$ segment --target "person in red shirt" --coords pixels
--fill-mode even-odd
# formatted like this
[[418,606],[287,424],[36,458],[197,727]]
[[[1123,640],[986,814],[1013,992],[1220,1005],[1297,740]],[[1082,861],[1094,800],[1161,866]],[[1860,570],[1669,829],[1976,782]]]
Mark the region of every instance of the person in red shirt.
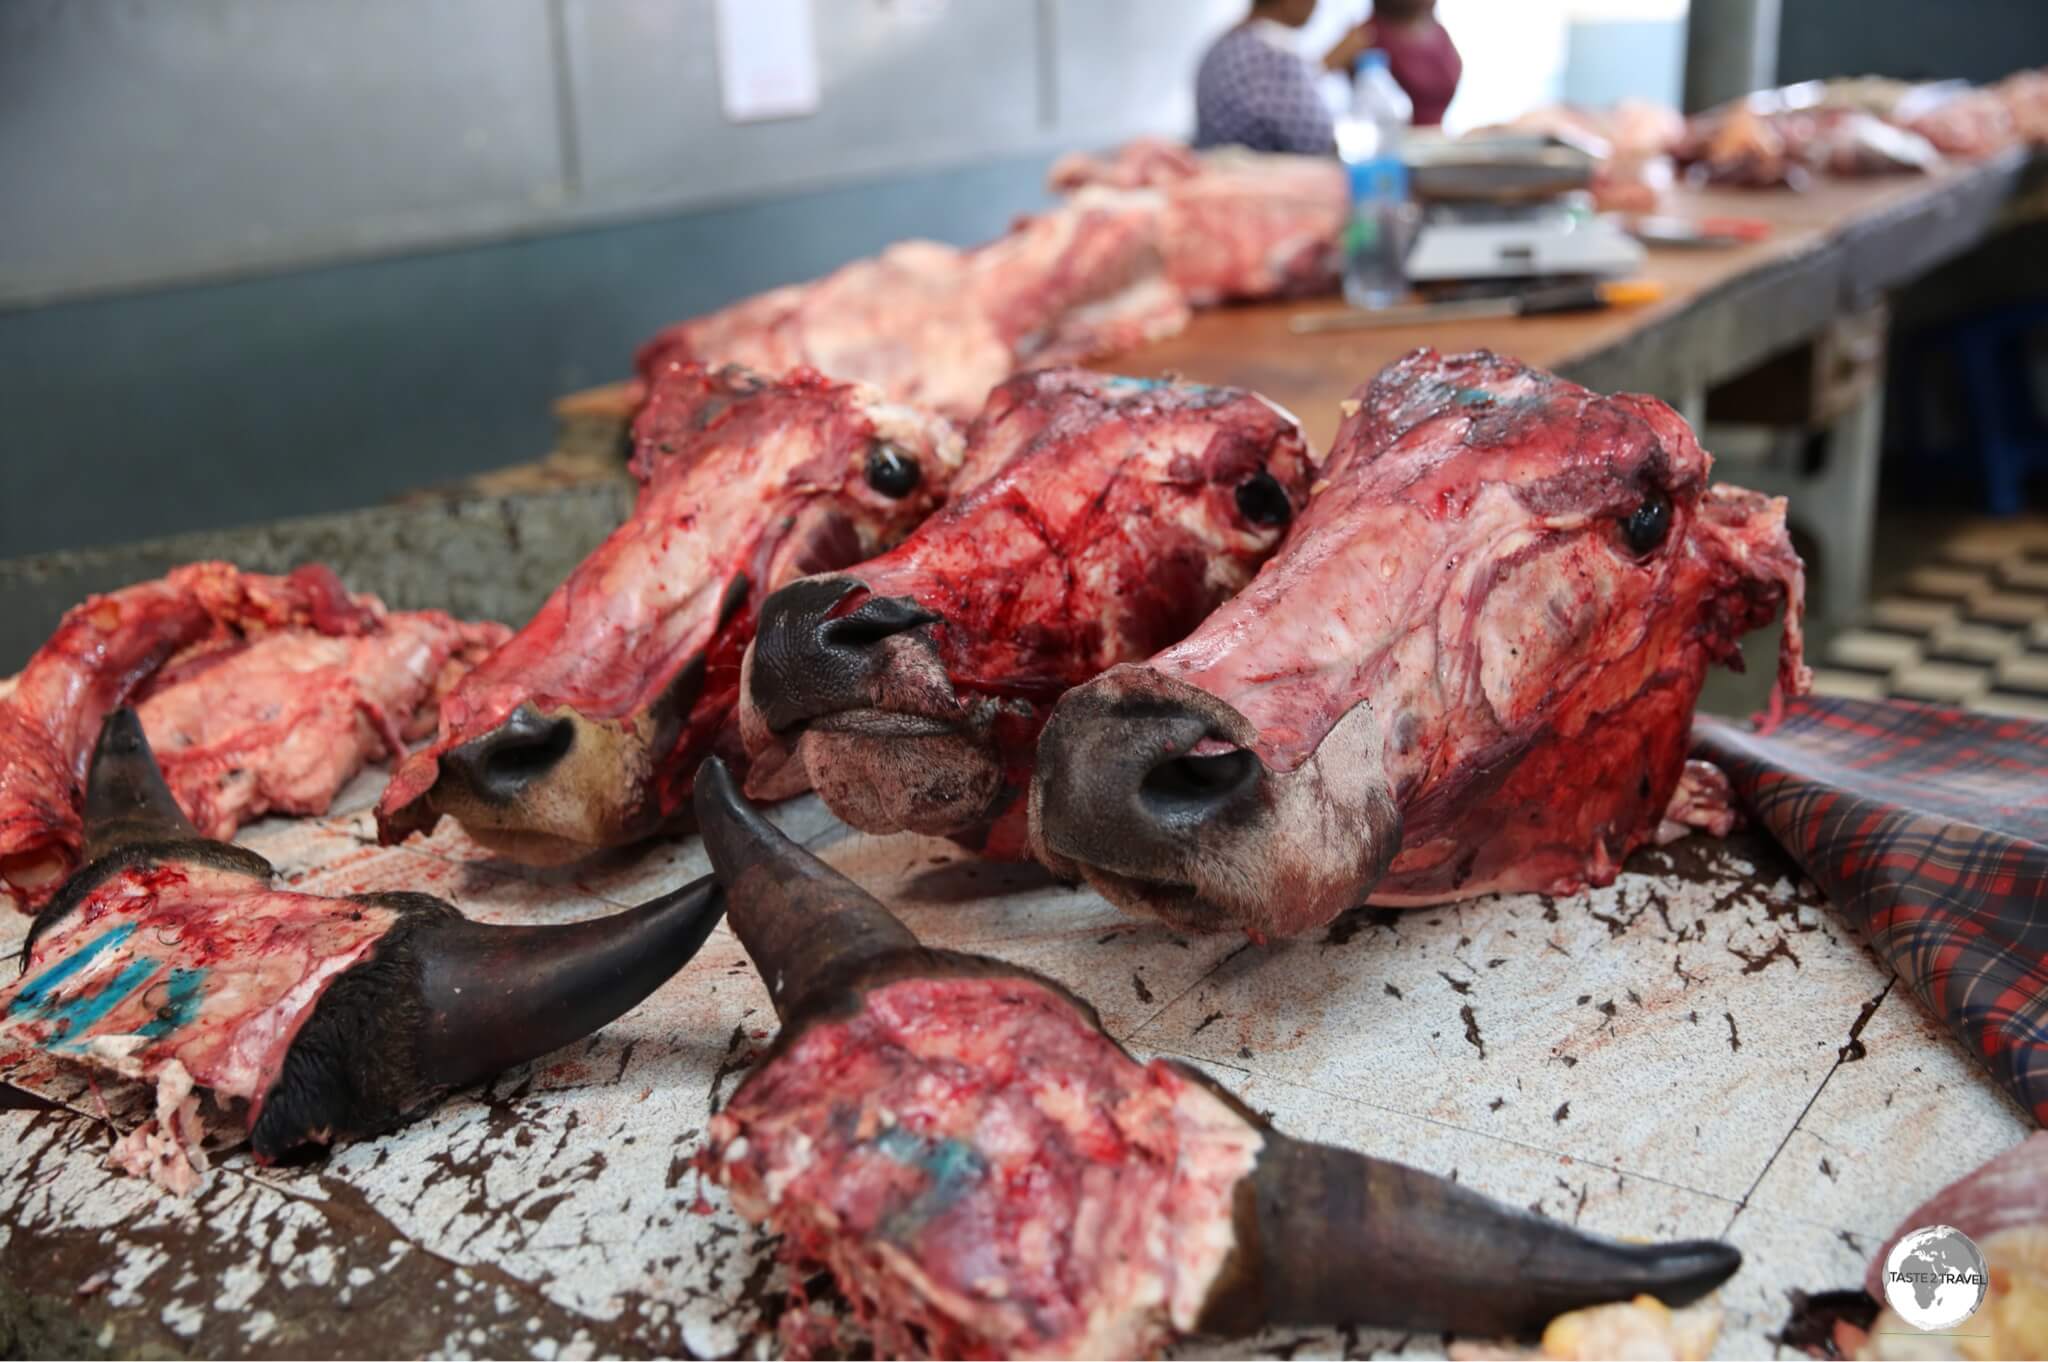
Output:
[[1372,16],[1360,30],[1366,38],[1363,45],[1387,52],[1389,71],[1413,103],[1413,123],[1417,126],[1438,126],[1455,93],[1462,74],[1462,60],[1448,32],[1435,17],[1435,0],[1375,0]]

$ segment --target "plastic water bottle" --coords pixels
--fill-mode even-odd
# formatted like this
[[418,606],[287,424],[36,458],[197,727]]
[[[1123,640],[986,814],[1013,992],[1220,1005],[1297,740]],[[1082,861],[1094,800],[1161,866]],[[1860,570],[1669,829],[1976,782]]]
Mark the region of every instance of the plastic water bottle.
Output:
[[1356,69],[1351,112],[1337,123],[1338,152],[1348,167],[1352,211],[1344,238],[1344,293],[1353,308],[1382,308],[1398,302],[1406,293],[1405,255],[1413,237],[1414,210],[1410,202],[1407,169],[1401,158],[1401,140],[1412,119],[1412,102],[1391,75],[1386,52],[1375,49],[1363,54]]

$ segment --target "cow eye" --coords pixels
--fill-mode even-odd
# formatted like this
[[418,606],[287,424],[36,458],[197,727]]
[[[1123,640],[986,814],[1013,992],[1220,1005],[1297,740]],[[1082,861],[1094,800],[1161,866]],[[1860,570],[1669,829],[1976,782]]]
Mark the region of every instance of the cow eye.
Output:
[[892,443],[882,441],[874,444],[869,452],[865,467],[866,482],[877,492],[892,499],[904,498],[917,488],[921,480],[921,471],[917,462]]
[[1264,527],[1278,527],[1286,525],[1291,518],[1292,509],[1285,490],[1270,473],[1262,470],[1238,484],[1235,490],[1235,500],[1241,514],[1252,524]]
[[1647,493],[1635,509],[1621,520],[1621,534],[1631,553],[1639,557],[1647,556],[1661,546],[1668,536],[1672,517],[1672,507],[1668,495],[1658,489]]

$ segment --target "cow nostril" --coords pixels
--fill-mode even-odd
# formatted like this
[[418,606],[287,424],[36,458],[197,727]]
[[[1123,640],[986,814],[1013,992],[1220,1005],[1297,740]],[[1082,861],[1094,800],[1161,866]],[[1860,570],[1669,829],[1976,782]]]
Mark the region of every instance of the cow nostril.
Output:
[[873,598],[854,611],[826,621],[818,629],[818,638],[828,647],[851,648],[869,648],[889,638],[936,620],[937,616],[902,598]]
[[560,763],[575,744],[575,726],[568,717],[545,719],[521,709],[495,732],[450,753],[448,760],[456,766],[479,796],[508,801]]
[[573,726],[566,719],[555,721],[544,734],[498,744],[491,749],[486,758],[486,774],[493,782],[521,784],[556,765],[570,751],[574,737]]
[[808,720],[873,703],[874,675],[882,663],[878,645],[939,618],[906,598],[872,597],[842,615],[830,614],[848,595],[862,589],[860,583],[844,576],[802,579],[773,593],[764,605],[754,644],[751,687],[752,703],[769,732],[783,734]]
[[1181,755],[1160,763],[1146,773],[1139,788],[1139,801],[1155,820],[1166,825],[1199,823],[1226,805],[1259,780],[1259,761],[1249,750],[1237,749],[1220,754],[1203,756]]

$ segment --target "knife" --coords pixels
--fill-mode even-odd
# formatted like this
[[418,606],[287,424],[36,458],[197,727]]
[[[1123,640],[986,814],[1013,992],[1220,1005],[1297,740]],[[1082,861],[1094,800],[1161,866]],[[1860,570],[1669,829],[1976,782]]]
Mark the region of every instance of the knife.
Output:
[[1610,307],[1640,305],[1662,299],[1666,288],[1652,279],[1557,286],[1499,297],[1406,305],[1379,309],[1297,314],[1290,319],[1289,330],[1296,335],[1465,320],[1554,314],[1602,310]]

